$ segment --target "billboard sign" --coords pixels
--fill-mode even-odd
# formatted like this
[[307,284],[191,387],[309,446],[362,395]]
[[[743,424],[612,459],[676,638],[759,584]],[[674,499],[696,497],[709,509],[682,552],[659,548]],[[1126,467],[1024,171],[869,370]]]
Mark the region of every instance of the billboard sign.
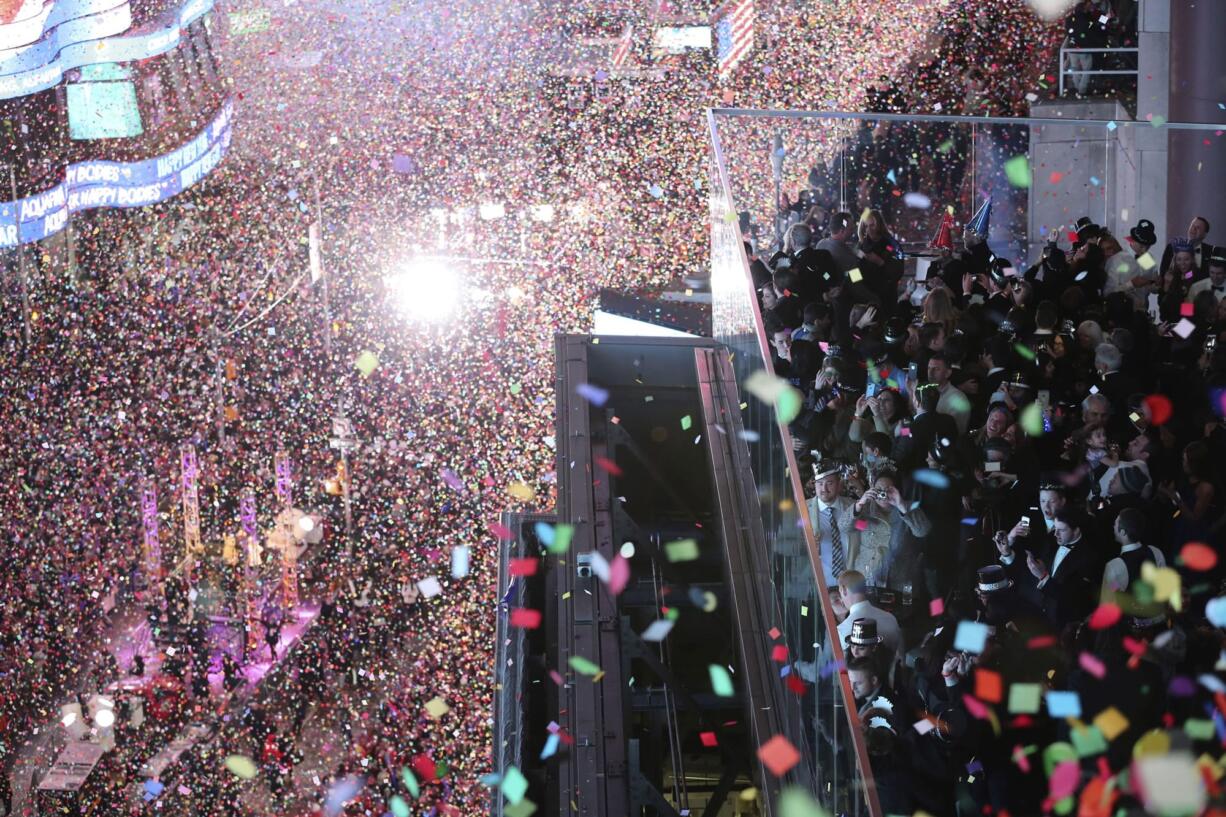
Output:
[[0,26],[0,99],[13,98],[45,90],[58,84],[69,70],[97,63],[139,61],[170,51],[179,44],[182,30],[212,9],[215,0],[188,0],[165,16],[152,30],[124,35],[132,23],[129,0],[59,0],[45,6],[43,14]]
[[214,169],[221,161],[228,149],[232,133],[233,102],[227,99],[215,118],[190,142],[162,156],[134,162],[88,161],[68,165],[64,181],[45,191],[17,201],[0,203],[0,249],[41,240],[57,232],[65,226],[71,213],[106,207],[138,207],[166,200],[189,188]]

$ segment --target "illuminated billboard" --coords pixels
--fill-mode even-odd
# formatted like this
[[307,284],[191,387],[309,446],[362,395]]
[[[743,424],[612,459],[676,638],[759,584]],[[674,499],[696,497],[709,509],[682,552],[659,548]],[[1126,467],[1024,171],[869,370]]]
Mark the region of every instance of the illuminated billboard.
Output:
[[167,12],[145,30],[125,34],[133,25],[133,13],[128,0],[56,0],[44,3],[40,0],[0,0],[0,99],[14,98],[54,87],[68,70],[97,63],[140,61],[170,51],[179,44],[182,31],[213,8],[214,0],[187,0],[180,6]]
[[140,135],[143,129],[137,98],[137,86],[132,80],[133,71],[112,63],[102,63],[82,68],[80,81],[66,85],[67,112],[70,138],[80,140],[127,138]]
[[229,146],[232,130],[233,104],[227,99],[218,115],[188,143],[164,155],[134,162],[89,161],[68,165],[64,181],[45,191],[13,202],[0,203],[0,249],[41,240],[63,229],[71,213],[106,207],[138,207],[166,200],[189,188],[214,169],[222,160]]

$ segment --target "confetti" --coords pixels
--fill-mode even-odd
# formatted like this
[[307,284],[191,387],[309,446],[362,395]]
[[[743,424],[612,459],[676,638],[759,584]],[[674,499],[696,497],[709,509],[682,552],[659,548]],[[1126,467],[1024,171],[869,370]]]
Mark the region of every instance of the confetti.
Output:
[[730,697],[734,695],[735,691],[732,679],[726,669],[719,665],[713,664],[708,667],[712,690],[717,695],[721,697]]
[[784,775],[800,761],[800,755],[793,744],[784,735],[776,735],[759,747],[757,754],[764,766],[777,777]]
[[230,755],[225,758],[224,765],[233,774],[241,779],[248,780],[253,779],[257,773],[256,765],[248,757],[241,755]]

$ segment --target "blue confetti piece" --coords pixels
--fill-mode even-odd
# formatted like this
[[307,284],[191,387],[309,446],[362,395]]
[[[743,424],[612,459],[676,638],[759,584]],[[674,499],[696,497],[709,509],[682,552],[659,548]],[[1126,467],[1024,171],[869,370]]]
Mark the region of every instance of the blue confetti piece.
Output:
[[988,625],[982,623],[964,620],[959,622],[956,633],[954,645],[955,650],[981,654],[984,650],[989,633]]
[[823,665],[819,670],[819,677],[826,678],[835,672],[840,671],[844,666],[844,662],[838,661],[840,662],[831,661]]
[[361,791],[365,784],[364,779],[355,776],[351,776],[342,779],[335,784],[328,793],[324,806],[324,810],[328,817],[335,817],[340,813],[341,809]]
[[1077,718],[1081,717],[1082,711],[1080,699],[1078,693],[1069,691],[1048,691],[1045,696],[1049,715],[1053,717],[1070,717]]
[[1118,126],[1114,121],[1109,121],[1106,127],[1108,131],[1112,131],[1116,130]]
[[602,407],[607,401],[610,393],[606,390],[588,383],[582,383],[576,386],[576,393],[590,403],[598,407]]
[[894,169],[890,169],[886,175],[886,179],[890,182],[896,184],[896,180],[895,173]]
[[1098,186],[1101,184],[1101,180],[1095,176],[1091,176],[1090,180],[1093,186]]
[[547,523],[539,521],[535,523],[534,531],[541,544],[547,548],[551,547],[555,541],[555,528]]
[[656,184],[652,184],[649,188],[648,191],[651,196],[658,199],[663,197],[664,193],[663,188]]
[[560,741],[558,734],[550,734],[547,739],[543,748],[540,754],[540,759],[543,760],[553,756],[556,752]]
[[931,469],[920,469],[915,472],[913,476],[916,481],[927,486],[937,488],[947,488],[950,483],[948,477],[938,471]]

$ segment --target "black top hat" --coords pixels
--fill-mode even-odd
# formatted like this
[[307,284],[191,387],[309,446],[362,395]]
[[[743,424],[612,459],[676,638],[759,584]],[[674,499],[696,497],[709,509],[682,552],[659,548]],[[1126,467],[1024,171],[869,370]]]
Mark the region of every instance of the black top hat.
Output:
[[885,343],[892,346],[904,342],[908,334],[906,321],[901,318],[894,317],[890,319],[885,326],[883,338]]
[[1005,379],[1004,383],[1009,386],[1013,386],[1023,388],[1030,388],[1031,384],[1029,375],[1025,372],[1021,370],[1016,370],[1010,376]]
[[1012,268],[1012,263],[1007,259],[999,257],[994,257],[991,262],[988,269],[988,273],[992,281],[999,287],[1003,287],[1008,281],[1006,270]]
[[853,621],[851,631],[846,640],[846,644],[858,646],[872,646],[882,643],[884,638],[878,634],[876,620],[869,618],[858,618]]
[[1003,566],[999,565],[991,565],[980,568],[977,572],[977,589],[984,593],[992,593],[1011,588],[1014,583],[1005,573]]
[[1098,225],[1094,224],[1091,218],[1087,216],[1082,216],[1076,223],[1076,230],[1079,240],[1085,240],[1096,235],[1101,229]]
[[1134,241],[1147,246],[1152,246],[1157,243],[1156,231],[1153,222],[1147,219],[1142,219],[1130,230],[1129,235]]
[[1226,267],[1226,247],[1215,247],[1207,262],[1208,265]]

